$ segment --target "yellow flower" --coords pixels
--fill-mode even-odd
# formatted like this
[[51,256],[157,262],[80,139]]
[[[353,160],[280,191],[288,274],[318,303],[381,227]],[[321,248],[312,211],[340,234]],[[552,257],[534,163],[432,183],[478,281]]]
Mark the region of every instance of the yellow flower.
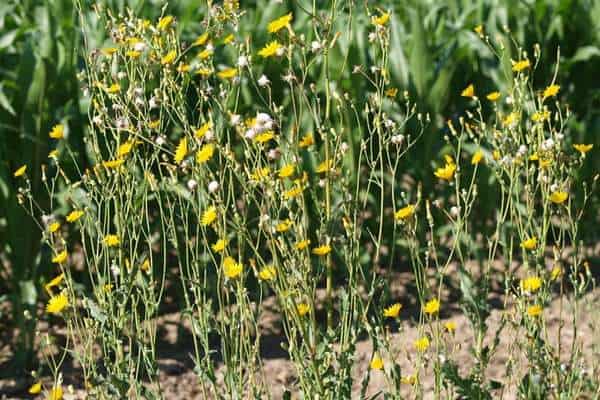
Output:
[[260,279],[265,281],[269,281],[274,279],[276,275],[276,269],[272,266],[268,266],[264,268],[259,272],[259,277]]
[[174,50],[173,50],[169,52],[161,59],[161,64],[164,65],[171,64],[177,57],[177,52]]
[[200,128],[195,131],[195,136],[198,138],[202,138],[209,130],[212,126],[212,124],[209,120],[209,122],[204,123]]
[[185,73],[190,71],[191,67],[189,64],[183,63],[179,63],[179,64],[177,68],[177,72],[181,73]]
[[308,133],[302,137],[299,142],[299,147],[301,148],[305,148],[311,146],[313,143],[314,145],[314,139],[312,134],[310,133]]
[[278,175],[281,178],[287,178],[293,175],[295,171],[295,165],[290,163],[285,165],[279,170]]
[[121,88],[119,84],[115,83],[109,87],[105,89],[107,93],[112,94],[117,93],[119,92]]
[[390,16],[390,14],[388,13],[384,13],[377,17],[372,17],[372,23],[375,25],[380,26],[384,26],[388,23]]
[[48,155],[48,158],[52,158],[57,159],[59,154],[58,150],[54,149],[56,150],[52,150]]
[[35,383],[28,389],[28,393],[31,394],[38,394],[40,393],[42,388],[42,384],[41,381],[39,381]]
[[417,376],[414,374],[410,375],[401,377],[401,383],[411,385],[415,385],[417,382]]
[[119,50],[115,47],[110,47],[108,48],[104,48],[100,51],[106,56],[109,57],[111,56]]
[[296,309],[298,313],[299,316],[302,317],[309,313],[310,309],[310,305],[306,303],[302,302],[304,303],[299,303],[296,305]]
[[128,141],[120,145],[117,151],[117,155],[119,158],[125,156],[130,153],[133,147],[134,142],[132,141]]
[[27,167],[27,165],[23,165],[16,170],[13,175],[15,177],[19,177],[25,174]]
[[198,75],[200,75],[205,78],[209,76],[213,73],[213,70],[210,68],[200,67],[202,68],[197,69],[195,73]]
[[118,159],[103,161],[102,166],[108,169],[113,169],[117,168],[123,164],[124,163],[124,159],[120,158]]
[[277,232],[282,233],[288,231],[293,223],[290,219],[287,219],[277,224],[276,228],[275,228]]
[[536,304],[536,305],[529,306],[526,311],[528,316],[532,317],[536,317],[542,314],[543,310],[543,308],[539,305]]
[[127,43],[130,47],[134,47],[137,44],[142,42],[142,40],[140,38],[136,37],[129,37],[125,39]]
[[532,250],[536,248],[537,246],[537,239],[534,235],[533,237],[527,239],[521,242],[521,247],[522,247],[527,250]]
[[516,72],[520,72],[530,67],[530,63],[529,60],[521,60],[517,62],[513,62],[512,70]]
[[53,387],[49,394],[48,400],[62,400],[63,398],[63,391],[61,386],[55,386],[57,387]]
[[415,348],[420,352],[424,352],[429,348],[430,342],[427,336],[423,336],[423,337],[415,341],[414,344]]
[[206,32],[201,35],[193,42],[193,46],[200,46],[204,45],[207,41],[209,37],[209,36],[208,32]]
[[66,221],[70,223],[74,222],[78,220],[84,215],[84,211],[82,210],[74,210],[66,216]]
[[318,173],[325,173],[329,171],[333,166],[333,164],[332,160],[326,160],[322,162],[317,166],[315,171]]
[[451,160],[446,159],[446,163],[444,167],[437,168],[434,173],[435,176],[441,179],[445,180],[450,181],[453,179],[455,171],[456,171],[456,166],[452,160],[450,159]]
[[539,162],[539,167],[541,168],[545,168],[551,165],[552,163],[552,159],[540,159]]
[[200,164],[205,163],[211,159],[213,157],[214,153],[214,146],[212,143],[208,143],[204,145],[203,145],[196,155],[196,161]]
[[593,144],[573,144],[573,147],[583,155],[584,154],[588,152],[593,148]]
[[320,256],[324,256],[330,253],[331,251],[331,247],[328,245],[321,245],[321,246],[314,248],[313,247],[312,253],[315,255]]
[[556,204],[561,204],[565,201],[566,201],[568,197],[568,193],[563,191],[555,191],[550,195],[549,200]]
[[520,117],[519,113],[515,112],[511,112],[503,119],[502,123],[506,126],[510,126],[517,122],[519,122],[518,121]]
[[228,241],[225,239],[220,239],[211,246],[211,248],[216,252],[222,252],[225,248],[227,245]]
[[453,321],[448,321],[444,323],[444,327],[448,332],[453,333],[456,329],[456,323]]
[[148,128],[151,129],[155,129],[159,127],[160,125],[160,120],[153,120],[148,123]]
[[370,363],[370,368],[374,370],[382,370],[384,366],[383,360],[377,355],[375,355],[372,359]]
[[48,229],[50,233],[55,233],[60,227],[62,225],[58,222],[54,222],[49,225]]
[[561,265],[556,264],[551,271],[550,276],[552,281],[553,281],[559,278],[562,274],[562,270],[560,266]]
[[125,54],[128,58],[132,58],[135,59],[139,57],[140,57],[141,53],[139,51],[131,50],[127,50]]
[[231,257],[226,257],[223,262],[223,269],[226,277],[230,279],[234,279],[240,276],[242,272],[243,268],[242,264],[237,262]]
[[310,244],[310,240],[304,240],[300,241],[295,244],[295,248],[300,251],[306,249]]
[[223,39],[222,43],[225,45],[232,43],[235,39],[235,36],[232,34],[230,34],[224,38]]
[[525,292],[533,293],[537,291],[541,286],[542,284],[542,280],[537,276],[530,276],[520,281],[522,282],[520,282],[521,289]]
[[174,161],[176,164],[180,164],[188,153],[188,148],[187,137],[184,136],[184,137],[180,140],[175,152]]
[[262,143],[266,143],[273,139],[275,136],[273,131],[266,131],[256,136],[254,140],[259,143],[264,144]]
[[64,136],[64,125],[62,124],[56,124],[52,129],[49,134],[49,137],[53,139],[62,139]]
[[546,87],[543,93],[543,99],[547,99],[546,98],[555,96],[557,95],[560,89],[560,86],[558,85],[553,84],[547,87]]
[[160,19],[157,25],[157,29],[161,31],[163,31],[165,30],[172,24],[173,20],[173,16],[167,15],[169,16],[165,16]]
[[223,5],[223,7],[229,15],[235,13],[235,11],[239,10],[239,0],[224,0]]
[[48,302],[46,307],[46,311],[51,314],[57,314],[61,312],[69,303],[68,298],[64,292],[63,292],[58,295],[51,297]]
[[209,226],[215,222],[217,218],[217,211],[215,206],[210,206],[202,215],[201,220],[201,224],[204,226]]
[[260,50],[258,53],[261,57],[266,58],[276,55],[278,55],[282,48],[281,44],[277,41],[272,41]]
[[542,122],[546,120],[549,120],[550,116],[550,112],[547,110],[545,110],[541,112],[536,112],[531,116],[532,121],[537,122]]
[[275,33],[284,28],[289,27],[291,21],[293,17],[293,13],[288,13],[290,14],[285,15],[274,20],[268,24],[267,29],[269,33]]
[[51,294],[50,288],[60,285],[64,278],[64,273],[62,273],[57,276],[57,277],[54,278],[44,286],[44,287],[47,292],[47,293]]
[[52,258],[52,262],[57,264],[61,264],[65,262],[67,260],[68,256],[68,252],[66,249],[57,254]]
[[434,298],[426,303],[424,307],[423,306],[423,311],[427,314],[432,315],[438,313],[440,308],[440,304],[439,300]]
[[481,25],[477,25],[474,29],[475,32],[480,36],[484,35],[483,34],[483,26]]
[[209,48],[207,48],[200,52],[197,57],[201,59],[201,60],[205,60],[212,56],[213,52],[213,50]]
[[120,240],[118,236],[114,234],[108,234],[103,238],[103,242],[106,246],[111,247],[115,247],[119,245],[120,244]]
[[141,264],[140,269],[145,272],[149,271],[150,269],[150,261],[149,259],[145,259],[143,263]]
[[252,173],[250,175],[251,180],[258,182],[264,179],[269,176],[270,172],[270,168],[269,167],[265,167],[263,168],[259,168],[257,169]]
[[395,98],[398,92],[398,88],[393,87],[386,90],[385,93],[386,96],[391,98]]
[[301,186],[296,186],[288,190],[283,193],[283,198],[286,200],[294,198],[300,195],[303,191],[303,187]]
[[484,155],[483,151],[479,150],[475,152],[472,157],[471,162],[472,165],[476,165],[480,163],[483,159]]
[[485,97],[489,100],[492,101],[497,101],[501,96],[500,92],[496,91],[490,93]]
[[383,313],[384,317],[393,318],[397,318],[399,315],[402,306],[400,303],[396,303],[392,305],[386,308],[385,308]]
[[462,98],[463,97],[467,97],[471,98],[475,96],[475,91],[474,86],[475,85],[471,84],[469,86],[464,89],[461,93]]
[[226,68],[217,73],[217,76],[222,79],[229,79],[234,78],[237,74],[237,69],[233,68]]
[[396,220],[398,221],[407,219],[413,215],[415,210],[415,206],[411,204],[408,204],[408,205],[404,207],[397,211],[394,215]]

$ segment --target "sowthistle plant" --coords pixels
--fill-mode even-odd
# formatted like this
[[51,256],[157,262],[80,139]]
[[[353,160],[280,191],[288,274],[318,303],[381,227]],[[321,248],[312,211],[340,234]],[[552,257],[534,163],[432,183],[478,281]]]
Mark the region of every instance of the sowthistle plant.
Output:
[[[581,298],[593,282],[579,243],[577,226],[591,191],[574,189],[575,175],[591,146],[576,144],[573,152],[564,124],[569,114],[557,99],[560,87],[554,79],[541,92],[533,87],[532,76],[541,55],[536,48],[533,59],[514,43],[490,40],[479,26],[475,29],[502,63],[510,59],[508,49],[516,45],[518,57],[506,71],[509,88],[480,97],[472,84],[462,92],[469,108],[464,117],[448,122],[442,162],[434,162],[433,174],[440,181],[432,193],[423,193],[419,184],[404,185],[403,157],[421,137],[430,116],[419,113],[407,91],[401,94],[389,83],[390,13],[364,7],[371,24],[372,66],[354,66],[351,72],[370,84],[365,98],[352,98],[338,81],[350,66],[331,64],[330,54],[349,49],[341,45],[358,17],[355,4],[333,1],[324,13],[314,4],[301,15],[283,14],[265,27],[269,35],[266,43],[254,43],[238,31],[244,13],[235,0],[211,5],[193,42],[172,15],[163,15],[156,23],[98,7],[95,12],[110,33],[111,43],[102,49],[90,49],[81,81],[89,100],[90,125],[84,139],[92,166],[74,178],[62,167],[58,150],[52,151],[44,176],[52,210],[41,210],[25,188],[20,201],[39,224],[57,267],[57,277],[45,286],[50,296],[47,312],[61,316],[67,329],[67,343],[49,353],[46,364],[55,376],[49,397],[62,398],[61,364],[67,355],[76,360],[83,372],[86,393],[95,398],[162,398],[157,360],[157,316],[174,266],[182,301],[181,316],[193,335],[192,356],[203,398],[271,397],[272,389],[263,369],[260,321],[266,297],[274,297],[285,338],[282,345],[295,368],[294,390],[309,398],[351,398],[359,388],[361,399],[370,396],[372,374],[381,374],[385,398],[424,397],[424,378],[432,375],[434,397],[500,398],[514,384],[521,398],[574,398],[593,390],[593,382],[582,371],[582,349],[576,334]],[[398,346],[390,322],[400,318],[402,305],[390,289],[393,265],[402,253],[412,268],[416,290],[418,340]],[[462,309],[473,331],[470,369],[466,371],[453,361],[455,322],[440,318],[449,281],[459,283]],[[498,209],[490,217],[490,235],[481,238],[474,216],[484,168],[499,189]],[[558,295],[561,309],[568,306],[574,334],[570,344],[549,335],[543,309]],[[509,335],[513,335],[505,382],[489,379],[487,369],[504,335]],[[502,282],[504,301],[500,325],[495,332],[488,332],[492,281]],[[369,367],[357,378],[357,342],[366,336],[372,344]],[[69,213],[63,218],[53,211],[58,186],[65,186]],[[406,350],[414,354],[411,374],[400,368]],[[58,124],[49,135],[60,142],[66,128]],[[336,19],[347,21],[348,32],[333,31]],[[311,19],[304,29],[294,23],[299,18]]]

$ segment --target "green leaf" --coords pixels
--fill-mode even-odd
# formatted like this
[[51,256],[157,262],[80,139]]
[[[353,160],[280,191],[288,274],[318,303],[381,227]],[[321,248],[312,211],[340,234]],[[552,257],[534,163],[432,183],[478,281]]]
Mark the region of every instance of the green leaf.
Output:
[[15,29],[5,33],[0,36],[0,50],[2,50],[12,45],[17,35],[18,31],[19,30]]
[[16,113],[10,102],[4,93],[3,86],[4,88],[4,83],[0,83],[0,106],[5,109],[8,113],[15,117]]
[[24,281],[20,282],[19,281],[20,295],[22,303],[31,306],[35,306],[37,299],[37,291],[34,282],[31,280]]
[[595,46],[585,46],[578,49],[574,56],[569,60],[573,63],[584,62],[594,57],[600,56],[600,49]]
[[429,55],[429,50],[427,47],[424,22],[420,12],[418,9],[410,9],[411,21],[411,37],[413,45],[411,49],[410,62],[410,67],[414,84],[419,96],[423,96],[427,85],[429,72],[432,68],[432,64]]

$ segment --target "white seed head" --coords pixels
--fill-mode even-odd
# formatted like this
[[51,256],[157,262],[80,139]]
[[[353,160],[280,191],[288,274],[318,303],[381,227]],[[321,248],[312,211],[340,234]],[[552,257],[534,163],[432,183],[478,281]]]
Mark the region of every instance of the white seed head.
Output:
[[400,134],[396,134],[398,135],[393,135],[391,138],[391,142],[396,145],[401,145],[404,141],[404,135]]
[[143,52],[147,47],[146,43],[142,41],[135,43],[135,45],[133,47],[135,51],[139,52]]
[[279,149],[275,148],[274,149],[270,149],[267,155],[269,159],[274,160],[276,160],[280,158],[281,153]]
[[230,121],[231,125],[236,126],[241,122],[241,116],[237,114],[232,114],[230,117]]
[[192,179],[191,179],[187,181],[187,187],[190,191],[194,191],[198,185],[198,182],[196,180]]
[[261,87],[267,86],[270,82],[270,81],[263,73],[258,80],[258,85]]
[[214,180],[210,182],[208,186],[208,190],[210,193],[214,193],[218,190],[220,186],[218,182]]
[[242,55],[238,57],[237,65],[241,68],[248,66],[248,59],[247,57]]
[[252,140],[256,135],[256,130],[253,128],[251,128],[245,131],[244,136],[246,139]]

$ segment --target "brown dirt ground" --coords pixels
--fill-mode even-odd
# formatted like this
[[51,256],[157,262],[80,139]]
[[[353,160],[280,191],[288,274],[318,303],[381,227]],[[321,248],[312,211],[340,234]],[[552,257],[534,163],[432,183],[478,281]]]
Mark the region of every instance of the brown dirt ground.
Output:
[[[162,315],[159,320],[160,332],[159,362],[161,386],[165,399],[178,400],[202,399],[190,355],[192,351],[189,330],[181,322],[179,313],[173,312]],[[293,390],[295,377],[293,364],[285,358],[285,354],[280,345],[284,339],[280,330],[277,315],[274,311],[274,299],[265,300],[263,317],[260,322],[263,337],[262,348],[263,365],[268,386],[272,389],[272,398],[279,399],[286,388]],[[401,357],[397,360],[404,375],[413,374],[413,343],[420,335],[413,321],[418,308],[407,288],[412,277],[411,273],[400,273],[394,276],[393,294],[404,304],[402,320],[395,326],[391,335],[394,346],[401,351]],[[577,330],[578,341],[588,365],[600,366],[600,288],[587,293],[580,303],[580,320]],[[487,373],[489,377],[509,384],[509,391],[496,394],[497,398],[514,399],[516,382],[506,382],[508,360],[512,359],[517,370],[512,372],[510,376],[522,376],[527,367],[526,359],[513,359],[512,355],[521,353],[516,349],[511,349],[517,338],[522,338],[523,332],[510,328],[504,330],[499,347],[492,358]],[[446,303],[444,307],[446,311],[439,317],[442,323],[448,320],[454,321],[457,327],[455,335],[447,335],[447,347],[464,374],[473,363],[470,354],[472,331],[466,318],[459,310],[456,304]],[[550,343],[556,344],[558,340],[560,321],[568,321],[572,311],[571,305],[565,303],[562,308],[559,300],[555,299],[543,312],[548,325],[547,338]],[[0,399],[27,399],[26,389],[31,382],[25,378],[0,379]],[[365,340],[358,342],[356,350],[355,393],[359,392],[361,379],[367,371],[372,354],[372,344]],[[65,372],[65,382],[75,387],[74,391],[65,393],[65,400],[85,399],[76,367],[70,372]],[[486,342],[490,342],[492,334],[498,326],[503,312],[509,312],[511,307],[503,311],[499,299],[491,297],[491,303],[497,305],[488,320],[490,328]],[[385,386],[384,375],[378,371],[372,371],[368,394],[375,394]],[[573,326],[567,322],[560,331],[565,361],[568,354],[565,344],[570,345],[574,334]],[[421,376],[425,399],[434,398],[431,392],[433,385],[432,375],[426,371]],[[11,358],[10,347],[5,343],[0,345],[0,366]],[[409,385],[402,385],[406,398],[414,398],[413,387]],[[600,374],[598,369],[588,371],[592,374]],[[451,297],[451,293],[445,293],[445,298]]]

